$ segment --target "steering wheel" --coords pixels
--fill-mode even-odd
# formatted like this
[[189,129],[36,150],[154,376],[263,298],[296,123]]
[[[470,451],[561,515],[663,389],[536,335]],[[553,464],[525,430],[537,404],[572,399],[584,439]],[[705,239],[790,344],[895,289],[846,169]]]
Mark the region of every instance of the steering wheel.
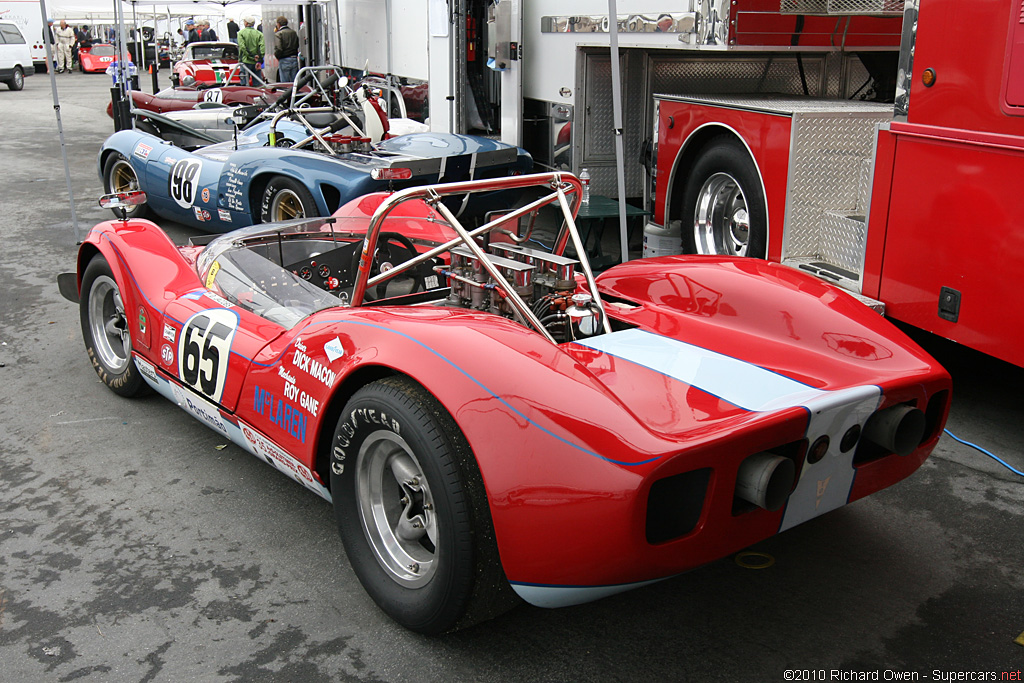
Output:
[[[403,234],[395,232],[380,232],[378,236],[375,251],[372,257],[368,279],[388,270],[395,266],[416,258],[419,254],[411,240]],[[425,264],[421,264],[403,273],[399,278],[406,277],[414,282],[409,294],[427,290],[423,268]],[[395,280],[389,280],[364,290],[364,300],[371,301],[386,297],[388,285]],[[353,254],[353,261],[352,272],[356,272],[362,252],[357,250]]]

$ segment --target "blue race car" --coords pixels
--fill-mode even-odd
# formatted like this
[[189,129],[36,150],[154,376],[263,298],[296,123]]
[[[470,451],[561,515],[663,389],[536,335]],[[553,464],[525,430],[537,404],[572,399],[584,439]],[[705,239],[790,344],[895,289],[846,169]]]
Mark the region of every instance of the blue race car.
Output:
[[375,191],[396,190],[418,185],[500,177],[528,173],[532,167],[532,157],[524,150],[501,142],[473,136],[437,133],[408,134],[372,144],[360,139],[331,134],[329,125],[315,133],[299,122],[286,120],[260,121],[236,134],[238,138],[188,151],[147,132],[128,130],[115,133],[103,143],[98,159],[99,171],[106,193],[143,190],[149,201],[129,212],[129,217],[141,217],[148,212],[213,233],[222,233],[253,224],[314,216],[328,216],[354,197]]

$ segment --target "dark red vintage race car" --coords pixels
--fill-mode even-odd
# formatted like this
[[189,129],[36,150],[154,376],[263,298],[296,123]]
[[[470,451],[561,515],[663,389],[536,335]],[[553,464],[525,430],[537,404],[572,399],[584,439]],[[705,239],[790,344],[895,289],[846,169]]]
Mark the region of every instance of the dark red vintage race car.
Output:
[[[259,87],[255,86],[232,85],[216,86],[194,83],[167,88],[154,94],[136,90],[130,90],[132,108],[159,113],[190,110],[207,103],[211,106],[228,105],[268,104],[273,102],[293,85],[288,83],[267,84]],[[113,118],[112,103],[107,103],[107,115]]]
[[[263,224],[177,248],[157,225],[140,219],[99,223],[80,247],[77,272],[60,275],[61,292],[80,303],[82,330],[91,364],[111,390],[126,397],[153,390],[333,504],[349,561],[366,590],[388,614],[410,629],[433,634],[492,616],[519,599],[548,608],[585,602],[688,571],[895,483],[917,470],[935,445],[947,418],[951,388],[949,374],[902,333],[844,291],[786,266],[748,258],[681,256],[633,261],[593,276],[573,220],[582,186],[570,174],[546,174],[414,188],[354,199],[329,220]],[[444,197],[527,187],[526,204],[472,230],[460,225]],[[563,221],[551,248],[541,247],[532,229],[540,207],[561,207]],[[105,201],[135,202],[131,193]]]

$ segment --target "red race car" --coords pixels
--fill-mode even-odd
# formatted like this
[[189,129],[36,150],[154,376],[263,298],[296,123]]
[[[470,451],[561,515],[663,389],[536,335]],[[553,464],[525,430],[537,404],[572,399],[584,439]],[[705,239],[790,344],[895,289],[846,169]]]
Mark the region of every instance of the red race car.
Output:
[[103,43],[94,43],[89,47],[79,47],[79,67],[82,73],[105,73],[110,64],[116,60],[116,51],[114,45]]
[[[83,335],[91,364],[108,388],[125,397],[155,390],[217,432],[331,502],[353,572],[381,608],[407,628],[434,634],[492,616],[519,599],[547,608],[585,602],[688,571],[891,485],[914,472],[935,446],[947,417],[952,382],[945,370],[892,325],[846,292],[795,269],[751,258],[674,256],[623,263],[594,278],[573,220],[582,186],[573,175],[553,173],[420,187],[354,199],[331,219],[258,225],[177,248],[158,226],[141,218],[97,224],[80,248],[77,272],[58,277],[63,295],[80,304]],[[514,189],[535,200],[471,230],[453,215],[467,193]],[[561,207],[561,225],[550,248],[540,244],[533,229],[540,208]],[[107,205],[129,205],[140,192],[105,197]]]
[[174,85],[189,85],[190,81],[201,84],[240,84],[238,69],[231,68],[238,63],[238,45],[228,42],[195,42],[186,46],[181,60],[174,64],[171,80]]

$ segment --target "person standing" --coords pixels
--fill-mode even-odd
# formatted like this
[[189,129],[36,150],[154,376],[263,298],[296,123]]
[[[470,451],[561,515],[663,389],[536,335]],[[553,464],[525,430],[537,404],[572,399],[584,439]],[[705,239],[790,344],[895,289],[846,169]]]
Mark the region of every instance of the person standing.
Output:
[[43,31],[43,38],[44,42],[49,43],[51,47],[52,64],[49,66],[56,71],[57,65],[57,54],[54,34],[53,19],[49,18],[47,20],[47,26]]
[[209,21],[204,19],[199,22],[199,40],[205,42],[214,42],[218,41],[218,37],[212,28]]
[[65,20],[61,20],[59,28],[54,30],[54,37],[57,42],[57,74],[66,71],[70,73],[72,69],[72,47],[76,42],[75,31],[69,26]]
[[239,43],[237,38],[239,31],[239,27],[233,18],[229,18],[227,25],[228,37],[229,41],[233,43]]
[[243,17],[245,27],[237,35],[237,41],[239,53],[239,60],[242,65],[240,76],[242,85],[256,85],[254,77],[261,76],[262,63],[265,53],[265,42],[263,34],[253,28],[255,20],[252,16]]
[[277,81],[282,82],[292,82],[298,70],[298,47],[299,43],[298,36],[295,31],[288,27],[288,19],[284,16],[279,16],[276,21],[275,56],[278,60],[278,68]]
[[185,21],[184,47],[191,43],[199,41],[199,37],[195,27],[195,23],[191,18]]

